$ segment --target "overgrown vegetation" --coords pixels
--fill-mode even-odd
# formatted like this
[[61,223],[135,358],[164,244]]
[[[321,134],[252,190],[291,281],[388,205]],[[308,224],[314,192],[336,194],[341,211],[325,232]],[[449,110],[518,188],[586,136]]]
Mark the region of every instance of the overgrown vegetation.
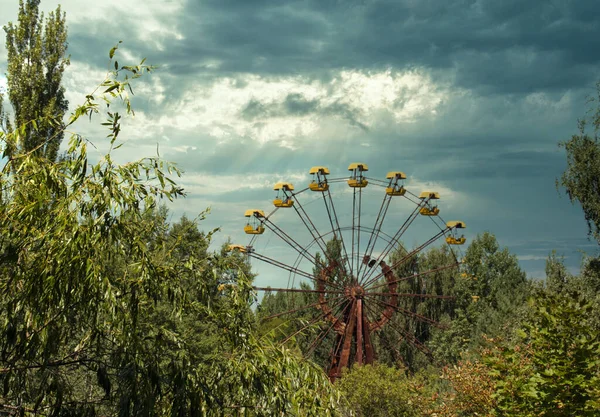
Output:
[[[67,63],[65,17],[58,8],[44,23],[38,12],[39,0],[20,1],[19,24],[6,26],[9,57],[8,102],[0,101],[2,166],[0,180],[0,414],[75,416],[112,415],[319,416],[595,416],[600,404],[600,260],[593,256],[585,257],[579,276],[571,275],[555,252],[548,257],[545,282],[529,282],[514,256],[489,233],[481,234],[469,245],[460,271],[445,269],[429,275],[426,280],[402,281],[397,291],[455,296],[453,301],[405,299],[400,307],[444,324],[444,331],[430,322],[398,316],[374,338],[379,363],[347,369],[340,380],[331,385],[323,369],[328,363],[328,341],[317,347],[310,344],[319,329],[310,325],[304,332],[294,333],[313,318],[310,308],[261,324],[261,318],[316,302],[315,293],[297,293],[291,298],[269,293],[254,312],[253,274],[245,256],[233,251],[208,249],[215,231],[202,232],[198,229],[206,213],[169,223],[166,203],[185,196],[177,167],[156,156],[122,164],[115,163],[125,121],[132,112],[130,97],[136,80],[154,69],[144,63],[120,66],[115,59],[118,45],[109,54],[114,68],[66,121],[62,119],[67,107],[60,81]],[[569,165],[559,182],[573,202],[581,205],[592,236],[600,242],[600,176],[599,111],[592,111],[590,120],[580,121],[580,133],[563,144]],[[88,146],[96,140],[68,130],[80,117],[102,118],[107,131],[108,151],[97,159],[88,156]],[[397,276],[408,276],[453,262],[447,248],[433,248],[398,266]],[[340,255],[339,243],[331,241],[324,256],[332,258]],[[431,355],[409,343],[399,343],[398,328],[407,339],[418,341]],[[69,139],[63,155],[57,157],[63,135]],[[407,255],[399,250],[392,258]],[[30,71],[22,71],[25,60]]]
[[[332,413],[337,400],[327,379],[318,368],[266,338],[258,340],[253,329],[251,274],[244,258],[227,252],[208,253],[211,234],[199,233],[196,222],[185,218],[169,226],[165,210],[159,208],[160,202],[183,197],[185,192],[176,184],[177,167],[155,156],[118,165],[112,156],[120,146],[122,123],[131,112],[129,96],[134,81],[153,69],[147,65],[120,66],[114,61],[114,71],[77,107],[64,128],[54,114],[40,116],[1,134],[4,165],[1,172],[0,241],[0,408],[2,413],[70,415],[237,415],[242,412],[258,415],[304,414],[321,415]],[[105,114],[110,150],[96,162],[89,161],[87,149],[92,140],[72,132],[65,154],[57,161],[39,150],[54,139],[41,126],[53,125],[60,135],[81,117],[98,117]],[[33,148],[23,145],[33,140],[38,144]],[[117,47],[109,53],[113,60]]]

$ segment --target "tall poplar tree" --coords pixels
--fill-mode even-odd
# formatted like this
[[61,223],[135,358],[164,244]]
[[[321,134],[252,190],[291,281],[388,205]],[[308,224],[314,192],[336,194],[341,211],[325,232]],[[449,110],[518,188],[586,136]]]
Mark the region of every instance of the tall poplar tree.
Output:
[[20,0],[18,20],[17,24],[9,23],[4,28],[6,35],[6,48],[8,52],[8,70],[6,74],[8,83],[8,100],[12,107],[12,121],[0,98],[0,125],[6,134],[25,126],[16,142],[10,144],[6,151],[7,156],[11,157],[17,153],[33,151],[51,160],[55,160],[63,137],[64,124],[63,117],[68,108],[68,103],[61,82],[64,69],[69,63],[69,58],[65,55],[67,50],[67,31],[65,23],[65,14],[61,11],[60,6],[45,19],[43,14],[39,12],[40,0]]

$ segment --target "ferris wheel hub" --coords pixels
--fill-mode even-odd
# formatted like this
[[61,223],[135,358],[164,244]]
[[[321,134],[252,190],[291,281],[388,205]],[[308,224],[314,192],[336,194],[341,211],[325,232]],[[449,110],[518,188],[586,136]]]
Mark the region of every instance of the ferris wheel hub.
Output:
[[358,285],[353,285],[355,286],[350,286],[346,287],[345,291],[347,296],[354,299],[361,298],[364,296],[365,292],[364,288],[362,286]]

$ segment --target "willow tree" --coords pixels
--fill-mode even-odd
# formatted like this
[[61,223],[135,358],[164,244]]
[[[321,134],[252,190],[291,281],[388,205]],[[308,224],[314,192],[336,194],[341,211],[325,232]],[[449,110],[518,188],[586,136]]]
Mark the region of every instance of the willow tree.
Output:
[[[332,415],[336,399],[325,374],[309,362],[302,361],[283,347],[256,339],[249,304],[253,299],[251,279],[233,256],[206,253],[207,238],[191,232],[194,225],[187,222],[168,233],[166,224],[153,210],[160,202],[185,196],[175,181],[180,173],[175,166],[155,156],[119,165],[113,156],[121,145],[121,124],[132,112],[128,95],[133,81],[152,69],[146,65],[120,66],[113,58],[117,47],[109,52],[115,68],[71,115],[67,127],[81,117],[106,116],[108,151],[94,163],[88,160],[87,147],[92,140],[73,133],[62,157],[54,161],[37,152],[19,149],[0,166],[0,356],[0,415],[143,416],[322,415]],[[203,353],[206,343],[197,336],[201,327],[192,325],[198,318],[211,325],[213,339],[220,343],[217,359]],[[26,130],[19,125],[10,133],[0,132],[0,151],[5,157],[8,144],[19,143]],[[200,245],[190,245],[190,239],[201,239]],[[30,122],[33,131],[40,123]],[[126,108],[124,115],[114,109]]]
[[45,19],[43,14],[39,12],[40,0],[20,0],[17,24],[9,23],[4,28],[6,35],[6,47],[8,54],[7,93],[12,112],[3,106],[3,101],[0,97],[0,124],[5,133],[11,133],[16,126],[25,126],[18,143],[12,143],[7,153],[11,157],[19,151],[33,151],[52,161],[56,159],[64,133],[63,117],[68,108],[68,102],[65,97],[65,91],[61,84],[64,69],[69,63],[69,59],[66,55],[67,47],[67,31],[65,23],[65,14],[61,11],[60,6]]

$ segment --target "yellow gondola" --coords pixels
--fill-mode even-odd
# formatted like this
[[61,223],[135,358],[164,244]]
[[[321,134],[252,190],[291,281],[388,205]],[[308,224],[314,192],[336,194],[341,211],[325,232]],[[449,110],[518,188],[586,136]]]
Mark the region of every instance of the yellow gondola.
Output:
[[363,163],[351,163],[348,168],[348,170],[353,172],[348,180],[349,187],[356,188],[363,188],[368,185],[368,181],[364,177],[362,173],[368,171],[368,166]]
[[320,166],[315,166],[310,169],[309,174],[313,174],[313,179],[309,186],[309,190],[317,192],[323,192],[328,191],[329,187],[326,176],[330,174],[330,170],[326,167]]
[[437,206],[429,208],[430,207],[424,207],[420,209],[420,214],[426,216],[436,216],[438,215],[440,211],[438,207]]
[[446,237],[446,241],[448,244],[455,245],[461,245],[465,243],[466,242],[466,238],[463,236],[459,237],[461,238],[457,238],[450,236],[448,237]]
[[250,209],[245,212],[244,216],[250,218],[248,222],[244,228],[245,234],[263,234],[265,230],[260,219],[265,217],[264,212],[261,210],[254,209]]
[[263,234],[265,229],[261,226],[253,227],[252,225],[248,224],[244,227],[245,234]]
[[288,208],[293,206],[294,202],[291,193],[294,189],[293,185],[290,183],[276,183],[273,189],[277,192],[276,198],[272,201],[275,207],[284,208]]
[[388,187],[386,187],[386,194],[390,196],[402,196],[406,194],[406,190],[402,184],[397,181],[406,179],[406,175],[402,172],[389,172],[385,178],[390,179],[390,183]]
[[464,235],[458,238],[455,234],[456,229],[462,229],[466,228],[466,224],[461,221],[450,221],[446,223],[447,228],[451,231],[452,235],[446,237],[446,243],[454,245],[463,245],[466,241]]
[[428,201],[439,199],[440,197],[439,193],[430,191],[424,191],[420,194],[419,199],[423,200],[427,199],[428,200],[427,206],[420,208],[420,214],[426,216],[437,216],[440,211],[438,207],[430,205]]

